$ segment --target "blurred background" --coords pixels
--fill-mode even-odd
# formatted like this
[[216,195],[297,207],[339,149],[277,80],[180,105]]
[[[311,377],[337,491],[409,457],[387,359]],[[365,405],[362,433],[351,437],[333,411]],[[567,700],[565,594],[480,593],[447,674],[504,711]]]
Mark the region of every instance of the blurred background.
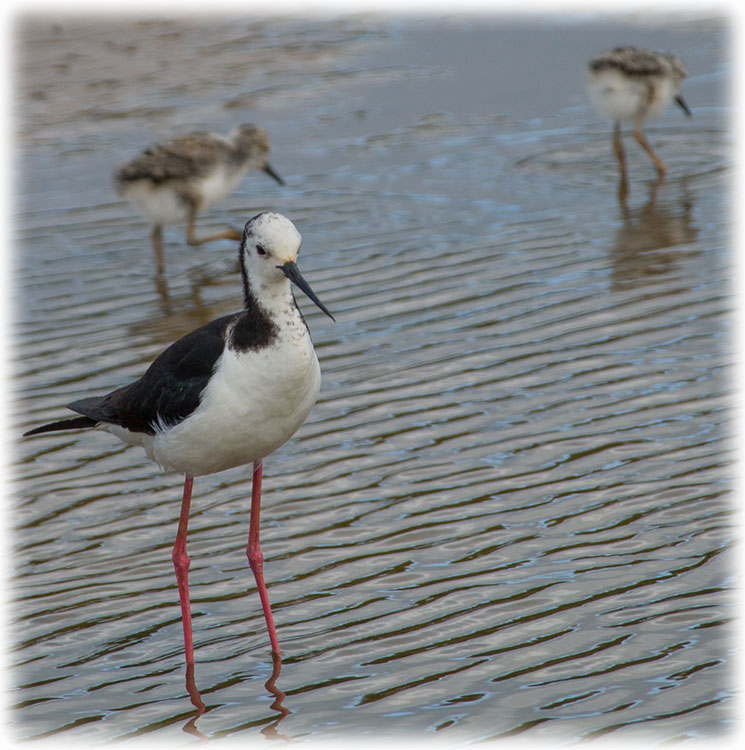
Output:
[[[65,403],[131,382],[176,337],[241,305],[236,242],[188,247],[182,226],[166,229],[166,278],[156,278],[147,222],[113,190],[112,169],[152,143],[197,130],[224,132],[244,121],[264,127],[273,141],[270,161],[287,185],[252,171],[233,194],[198,219],[203,231],[239,224],[264,209],[287,214],[304,236],[299,268],[338,320],[335,325],[300,295],[325,377],[319,402],[297,436],[266,460],[262,526],[266,578],[285,660],[276,685],[261,609],[244,553],[248,528],[250,466],[196,480],[189,543],[198,689],[206,709],[198,718],[185,687],[180,616],[171,556],[182,482],[107,435],[76,432],[14,442],[12,626],[10,719],[15,737],[94,742],[142,737],[187,742],[182,730],[213,738],[369,741],[400,737],[457,743],[513,737],[539,742],[602,738],[676,741],[719,736],[731,726],[731,414],[732,308],[730,34],[727,19],[711,15],[344,15],[166,18],[55,16],[19,16],[14,25],[13,131],[12,435],[66,414]],[[689,69],[682,89],[694,118],[671,107],[646,133],[670,171],[661,184],[643,151],[626,136],[631,196],[619,204],[610,126],[592,110],[584,90],[588,59],[621,43],[676,53]]]

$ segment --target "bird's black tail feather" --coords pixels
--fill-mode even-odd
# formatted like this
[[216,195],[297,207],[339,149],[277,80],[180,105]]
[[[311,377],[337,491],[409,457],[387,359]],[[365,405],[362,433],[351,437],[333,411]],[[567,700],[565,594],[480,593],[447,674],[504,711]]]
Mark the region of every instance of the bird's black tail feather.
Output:
[[69,419],[47,424],[38,427],[24,433],[23,436],[31,436],[48,432],[72,429],[78,429],[94,427],[98,421],[85,416],[83,416]]

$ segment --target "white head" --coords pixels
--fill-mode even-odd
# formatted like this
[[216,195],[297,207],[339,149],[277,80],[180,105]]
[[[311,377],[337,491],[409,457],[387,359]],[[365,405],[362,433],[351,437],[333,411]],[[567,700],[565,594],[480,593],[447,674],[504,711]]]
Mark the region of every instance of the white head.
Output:
[[254,295],[263,302],[285,298],[291,293],[288,280],[295,284],[323,311],[333,319],[331,314],[320,301],[300,273],[296,263],[302,239],[300,234],[292,222],[281,214],[269,212],[264,212],[250,219],[245,226],[240,248],[240,260],[246,298]]

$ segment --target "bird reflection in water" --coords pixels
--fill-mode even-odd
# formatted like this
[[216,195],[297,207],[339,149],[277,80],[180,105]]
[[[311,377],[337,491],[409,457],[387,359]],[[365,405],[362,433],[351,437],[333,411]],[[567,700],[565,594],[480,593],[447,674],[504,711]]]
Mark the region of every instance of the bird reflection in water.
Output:
[[[203,264],[189,270],[177,293],[170,293],[165,279],[154,278],[157,295],[157,314],[153,312],[133,322],[127,329],[127,335],[138,340],[145,339],[151,347],[159,348],[165,347],[174,340],[222,315],[232,313],[235,307],[235,300],[233,296],[225,296],[219,289],[223,287],[234,288],[238,271],[235,265],[221,261],[213,264]],[[213,290],[205,295],[204,290]]]
[[265,684],[265,689],[275,697],[270,707],[280,715],[272,721],[272,722],[260,731],[268,739],[277,740],[292,741],[289,736],[279,733],[277,729],[278,725],[291,711],[281,704],[287,695],[276,686],[276,681],[279,676],[281,668],[281,658],[279,653],[272,652],[273,664],[273,671],[271,676]]
[[695,241],[698,233],[693,217],[693,199],[684,183],[682,194],[677,201],[657,202],[661,180],[657,180],[651,184],[647,201],[639,208],[632,209],[624,199],[619,202],[623,223],[616,232],[611,250],[612,270],[612,289],[618,290],[650,283],[674,269],[681,257],[680,246]]
[[209,738],[197,728],[196,723],[200,716],[205,712],[206,708],[196,685],[194,676],[195,668],[194,664],[187,663],[186,668],[186,676],[185,680],[186,688],[192,704],[196,709],[195,713],[182,728],[184,732],[198,737],[206,741]]
[[201,294],[203,289],[210,287],[234,285],[236,275],[240,274],[240,265],[232,260],[224,257],[215,262],[199,264],[189,269],[186,273],[189,285],[187,291],[178,297],[173,298],[170,292],[167,277],[163,272],[155,271],[153,277],[154,288],[159,308],[162,315],[173,315],[176,311],[174,303],[178,304],[185,299],[198,308],[204,307]]
[[[261,729],[261,733],[269,740],[281,740],[291,742],[292,738],[278,731],[278,725],[291,711],[281,703],[287,695],[277,687],[276,683],[281,671],[281,657],[279,653],[272,652],[273,666],[272,674],[264,684],[265,688],[274,698],[270,708],[279,715]],[[182,728],[183,732],[197,737],[204,741],[211,739],[197,727],[197,720],[205,713],[206,708],[195,682],[194,664],[187,664],[186,671],[186,689],[192,704],[196,710],[194,714]]]

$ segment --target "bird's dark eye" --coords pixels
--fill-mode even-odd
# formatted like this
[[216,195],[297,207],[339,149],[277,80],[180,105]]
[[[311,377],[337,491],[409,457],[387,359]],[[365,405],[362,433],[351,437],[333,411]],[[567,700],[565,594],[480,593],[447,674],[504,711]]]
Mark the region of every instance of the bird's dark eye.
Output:
[[257,254],[261,256],[265,256],[268,254],[267,251],[261,244],[257,244],[256,247]]

